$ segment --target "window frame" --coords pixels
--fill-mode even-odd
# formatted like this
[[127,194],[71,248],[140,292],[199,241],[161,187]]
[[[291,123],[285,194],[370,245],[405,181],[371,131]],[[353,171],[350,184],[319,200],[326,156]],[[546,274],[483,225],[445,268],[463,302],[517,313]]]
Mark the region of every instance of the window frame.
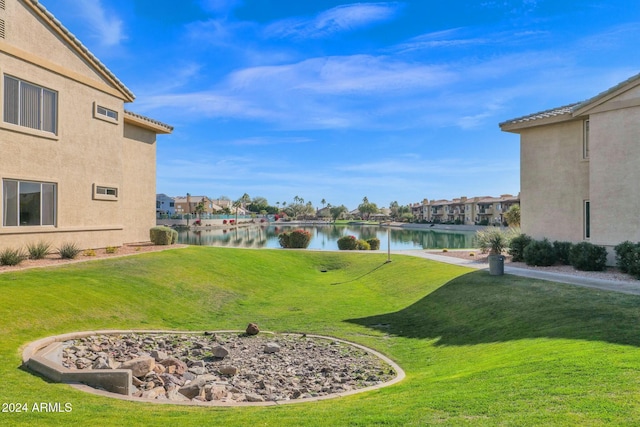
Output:
[[591,120],[587,119],[583,121],[583,134],[582,153],[582,157],[585,161],[589,159],[589,142],[590,125],[590,121]]
[[[59,92],[50,88],[25,80],[9,74],[3,74],[2,84],[3,86],[2,105],[3,109],[2,120],[3,124],[34,132],[57,136],[59,131]],[[30,106],[25,107],[25,98],[29,101],[29,97],[32,102],[37,97],[37,112],[25,110]],[[12,79],[17,85],[9,89],[9,83]],[[29,123],[29,121],[37,121],[37,126],[33,123]],[[31,93],[27,90],[31,88]],[[16,105],[10,105],[11,102]]]
[[[10,228],[27,227],[57,227],[58,201],[58,183],[47,181],[25,180],[9,178],[2,178],[2,227]],[[26,209],[22,209],[21,203],[22,195],[28,193],[22,191],[22,186],[27,184],[32,185],[39,185],[39,196],[38,205],[39,215],[37,224],[24,223],[23,215],[30,212]],[[14,199],[11,203],[15,204],[13,213],[14,217],[12,223],[8,225],[10,203],[8,199],[7,183],[15,183],[15,190]],[[46,191],[45,186],[49,188]]]
[[585,240],[589,240],[591,237],[591,217],[590,200],[588,199],[583,201],[583,235]]
[[119,186],[112,184],[100,184],[94,183],[92,187],[93,200],[110,201],[117,201],[119,198]]
[[[93,117],[100,120],[115,124],[118,124],[120,115],[118,111],[112,108],[108,108],[95,102],[93,104]],[[110,116],[109,113],[114,113]],[[104,112],[100,111],[104,109]]]

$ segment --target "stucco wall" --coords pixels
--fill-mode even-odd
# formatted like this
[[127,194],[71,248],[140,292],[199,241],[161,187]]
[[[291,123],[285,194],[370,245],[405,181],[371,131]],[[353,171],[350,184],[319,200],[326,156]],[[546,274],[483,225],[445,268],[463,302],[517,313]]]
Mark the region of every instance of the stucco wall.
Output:
[[640,241],[640,145],[639,141],[640,131],[640,107],[635,107],[592,114],[590,118],[591,138],[591,179],[592,243],[614,246],[624,240]]
[[[83,248],[102,247],[149,240],[148,231],[155,219],[155,133],[124,124],[124,97],[112,85],[108,91],[97,88],[106,81],[52,31],[46,28],[42,21],[19,0],[6,1],[8,18],[7,39],[0,42],[0,93],[4,93],[4,75],[6,74],[58,92],[58,131],[56,135],[6,123],[3,119],[3,102],[0,102],[0,215],[0,247],[23,247],[28,243],[44,240],[56,247],[65,242],[72,242]],[[57,183],[56,226],[2,227],[2,179],[10,179]],[[93,195],[93,185],[118,187],[118,198],[114,200],[97,200]],[[94,117],[95,103],[118,112],[118,121],[114,123]],[[17,56],[13,48],[28,53],[29,57]]]
[[583,122],[579,120],[525,129],[521,130],[521,228],[523,232],[537,239],[547,237],[553,240],[557,240],[577,242],[583,240],[583,201],[589,198],[589,162],[582,159],[583,129]]

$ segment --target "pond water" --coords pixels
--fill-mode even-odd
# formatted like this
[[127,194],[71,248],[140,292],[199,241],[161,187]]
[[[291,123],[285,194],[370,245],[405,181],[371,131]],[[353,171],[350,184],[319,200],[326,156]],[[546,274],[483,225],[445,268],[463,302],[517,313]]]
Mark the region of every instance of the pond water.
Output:
[[[388,246],[387,228],[373,225],[283,225],[279,224],[225,229],[179,230],[178,243],[195,245],[258,248],[280,248],[278,241],[278,235],[283,232],[298,229],[303,229],[311,233],[312,239],[308,249],[325,250],[338,250],[337,241],[342,236],[351,235],[364,240],[376,237],[381,241],[380,250],[386,250]],[[391,250],[432,249],[454,249],[473,248],[475,243],[475,231],[459,231],[420,229],[408,229],[390,228]]]

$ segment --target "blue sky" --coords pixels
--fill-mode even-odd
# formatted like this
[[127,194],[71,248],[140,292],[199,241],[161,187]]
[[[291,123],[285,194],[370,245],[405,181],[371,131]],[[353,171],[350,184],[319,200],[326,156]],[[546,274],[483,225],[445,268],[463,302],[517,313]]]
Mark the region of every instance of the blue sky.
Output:
[[272,204],[292,201],[295,195],[320,207],[320,200],[354,209],[365,197],[383,207],[394,201],[405,204],[431,199],[519,193],[519,136],[500,132],[498,123],[515,117],[587,99],[640,72],[640,5],[634,0],[493,0],[354,2],[327,0],[94,0],[40,0],[73,33],[136,94],[136,101],[125,108],[175,126],[174,134],[157,138],[157,191],[173,196],[187,194],[237,199],[244,193],[264,197]]

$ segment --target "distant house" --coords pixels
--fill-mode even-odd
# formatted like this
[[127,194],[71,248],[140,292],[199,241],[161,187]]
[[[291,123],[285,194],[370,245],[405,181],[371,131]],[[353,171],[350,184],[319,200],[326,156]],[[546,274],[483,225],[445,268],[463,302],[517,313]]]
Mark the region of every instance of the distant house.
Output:
[[506,121],[500,124],[501,130],[519,134],[521,150],[521,230],[534,237],[576,242],[587,241],[606,246],[611,254],[613,246],[625,240],[640,241],[640,192],[638,185],[640,178],[640,73],[588,100]]
[[167,215],[174,215],[176,211],[175,210],[175,199],[164,194],[156,194],[156,214]]
[[433,223],[450,223],[472,225],[476,224],[497,225],[505,224],[505,219],[504,214],[508,211],[511,206],[519,204],[519,196],[514,196],[509,194],[505,194],[498,197],[483,196],[479,197],[468,198],[464,196],[450,200],[443,199],[437,200],[431,200],[425,199],[419,203],[411,204],[412,213],[417,221],[425,221]]
[[0,247],[23,247],[27,243],[45,241],[55,247],[65,242],[74,243],[83,248],[121,245],[130,242],[148,241],[150,228],[155,225],[154,202],[156,171],[156,135],[172,133],[171,126],[125,110],[125,103],[133,102],[134,94],[36,0],[1,0],[0,5],[0,195]]

